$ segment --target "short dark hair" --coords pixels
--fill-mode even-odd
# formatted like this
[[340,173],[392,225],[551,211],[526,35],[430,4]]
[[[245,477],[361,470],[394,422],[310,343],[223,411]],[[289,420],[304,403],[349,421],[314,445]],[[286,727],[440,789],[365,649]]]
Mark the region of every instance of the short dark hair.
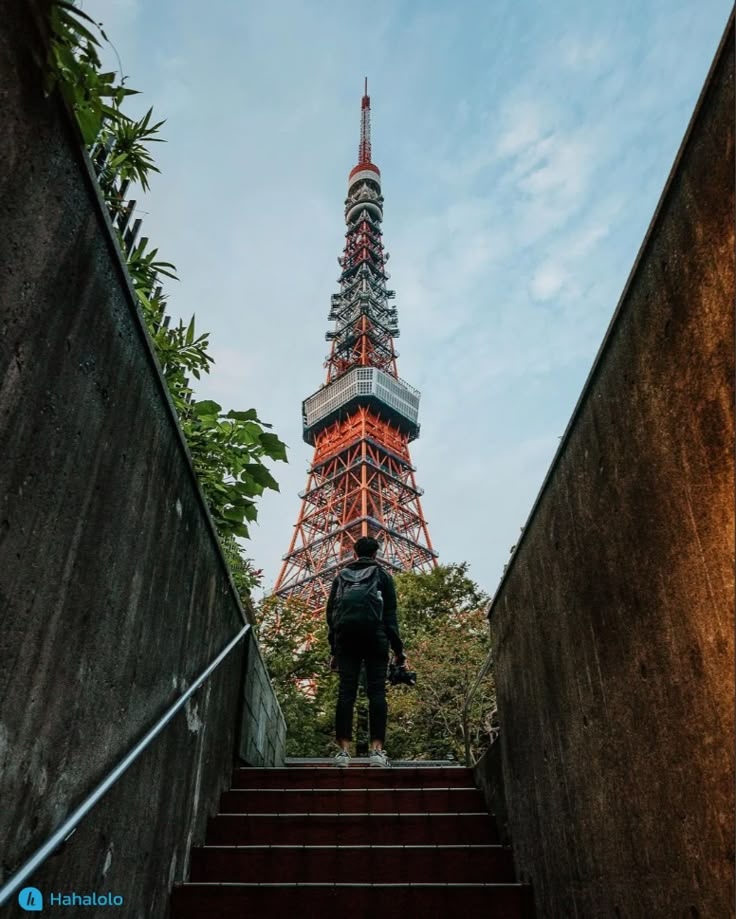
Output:
[[379,547],[378,541],[374,537],[362,536],[355,542],[353,547],[356,554],[359,558],[366,557],[374,557],[378,551]]

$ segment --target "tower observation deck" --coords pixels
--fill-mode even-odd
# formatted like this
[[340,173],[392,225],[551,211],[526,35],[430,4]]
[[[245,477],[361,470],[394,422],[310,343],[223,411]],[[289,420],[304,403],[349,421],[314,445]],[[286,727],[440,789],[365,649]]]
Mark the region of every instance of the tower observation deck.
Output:
[[357,165],[350,171],[345,205],[346,243],[340,259],[339,291],[332,296],[328,320],[335,325],[325,336],[331,347],[326,363],[326,382],[302,403],[304,440],[315,449],[293,537],[273,592],[280,597],[298,597],[316,611],[325,607],[333,577],[353,557],[352,546],[360,536],[372,536],[379,541],[379,562],[391,571],[428,570],[437,564],[415,481],[408,444],[419,436],[419,392],[399,377],[394,339],[399,335],[394,291],[387,289],[389,255],[382,245],[383,201],[380,170],[371,160],[370,103],[366,84],[361,106],[361,129]]

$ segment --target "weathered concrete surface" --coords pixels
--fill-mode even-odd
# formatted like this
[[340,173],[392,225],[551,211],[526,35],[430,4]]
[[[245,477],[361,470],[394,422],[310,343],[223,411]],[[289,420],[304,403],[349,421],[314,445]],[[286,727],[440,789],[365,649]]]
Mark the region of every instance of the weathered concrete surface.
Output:
[[734,199],[734,37],[732,20],[646,239],[591,377],[491,610],[506,795],[516,862],[523,879],[532,881],[540,917],[720,918],[733,916],[734,700],[733,613]]
[[249,639],[242,705],[241,728],[238,745],[239,756],[243,763],[253,767],[283,765],[286,745],[286,724],[269,679],[268,673],[259,648],[251,632]]
[[489,812],[494,815],[498,827],[500,840],[505,845],[511,845],[504,789],[501,747],[500,742],[493,742],[473,768],[473,775],[476,786],[481,790]]
[[[0,446],[0,840],[0,881],[23,862],[242,627],[243,618],[114,245],[70,121],[58,100],[44,100],[34,59],[42,58],[28,0],[7,0],[0,25]],[[170,883],[185,876],[190,845],[202,842],[206,816],[215,811],[235,758],[245,650],[242,644],[83,823],[61,854],[47,862],[30,881],[44,891],[108,891],[125,896],[124,916],[166,917]]]

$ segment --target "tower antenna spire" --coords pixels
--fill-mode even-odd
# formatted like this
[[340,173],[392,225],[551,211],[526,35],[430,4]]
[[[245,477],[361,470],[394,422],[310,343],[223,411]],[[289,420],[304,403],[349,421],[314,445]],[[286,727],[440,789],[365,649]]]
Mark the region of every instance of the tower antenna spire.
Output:
[[364,93],[361,105],[361,124],[360,139],[358,155],[358,165],[368,164],[371,163],[370,111],[370,97],[368,96],[367,81],[366,75],[364,85]]

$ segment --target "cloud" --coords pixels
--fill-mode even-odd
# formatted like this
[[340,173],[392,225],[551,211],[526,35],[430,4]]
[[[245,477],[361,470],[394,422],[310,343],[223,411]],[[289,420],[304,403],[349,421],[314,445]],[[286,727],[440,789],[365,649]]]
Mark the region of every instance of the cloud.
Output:
[[551,261],[546,261],[537,269],[532,277],[530,287],[532,296],[535,300],[546,301],[553,297],[560,291],[566,280],[567,274],[559,263]]
[[[579,197],[586,191],[587,179],[590,170],[589,161],[596,153],[590,141],[586,141],[579,137],[562,136],[558,133],[552,133],[532,148],[531,156],[527,156],[527,170],[517,181],[518,188],[529,195],[558,194],[562,193],[571,198]],[[532,163],[528,165],[528,159],[533,159]]]
[[575,72],[594,71],[602,69],[606,65],[610,65],[611,43],[599,35],[587,35],[565,35],[558,46],[558,61],[565,67]]
[[502,114],[502,128],[496,144],[496,153],[502,157],[518,155],[539,144],[549,127],[549,113],[545,114],[543,110],[538,103],[525,99],[506,104]]

